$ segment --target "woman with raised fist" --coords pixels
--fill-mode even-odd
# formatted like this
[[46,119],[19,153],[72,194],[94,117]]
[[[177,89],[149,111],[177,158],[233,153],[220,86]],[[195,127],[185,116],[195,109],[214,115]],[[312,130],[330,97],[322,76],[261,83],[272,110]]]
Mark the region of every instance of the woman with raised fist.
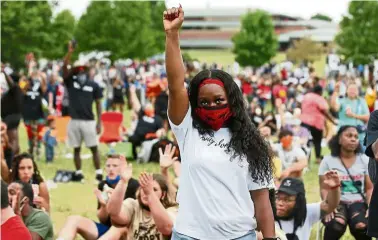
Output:
[[168,9],[164,13],[163,19],[166,36],[166,66],[168,79],[169,99],[168,115],[171,126],[179,145],[182,164],[181,168],[180,185],[177,198],[179,205],[179,211],[172,235],[172,239],[241,239],[245,240],[256,239],[255,229],[259,228],[265,239],[275,239],[274,220],[269,198],[268,186],[272,181],[272,155],[268,144],[260,135],[248,116],[241,91],[228,73],[220,70],[203,70],[192,79],[187,90],[184,85],[185,71],[179,44],[179,31],[184,19],[184,13],[181,7]]

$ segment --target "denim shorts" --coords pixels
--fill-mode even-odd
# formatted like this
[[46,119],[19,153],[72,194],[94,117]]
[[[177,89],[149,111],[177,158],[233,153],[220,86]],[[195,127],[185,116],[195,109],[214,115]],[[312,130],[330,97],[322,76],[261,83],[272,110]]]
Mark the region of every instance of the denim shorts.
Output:
[[[171,240],[201,240],[199,239],[193,238],[179,233],[173,230],[172,235],[172,236]],[[245,235],[238,238],[232,239],[235,240],[255,240],[257,239],[256,234],[254,230],[252,230],[245,234]]]

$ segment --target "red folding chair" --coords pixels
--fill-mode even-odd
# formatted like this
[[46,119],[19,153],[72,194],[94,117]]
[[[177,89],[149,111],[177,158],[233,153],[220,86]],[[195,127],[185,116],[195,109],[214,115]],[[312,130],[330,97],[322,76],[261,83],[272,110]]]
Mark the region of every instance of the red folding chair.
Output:
[[110,151],[112,152],[113,150],[110,145],[112,143],[116,143],[122,141],[122,129],[123,117],[122,113],[116,112],[106,112],[101,115],[102,126],[103,130],[99,140],[102,143],[104,143],[110,146]]

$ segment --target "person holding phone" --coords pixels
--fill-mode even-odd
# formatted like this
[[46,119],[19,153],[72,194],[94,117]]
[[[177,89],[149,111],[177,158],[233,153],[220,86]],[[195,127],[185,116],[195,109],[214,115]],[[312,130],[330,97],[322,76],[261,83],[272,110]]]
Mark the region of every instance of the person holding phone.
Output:
[[226,72],[219,70],[204,70],[198,73],[191,81],[187,90],[185,87],[185,71],[180,48],[179,31],[184,20],[184,12],[181,6],[177,8],[172,8],[164,11],[163,20],[166,37],[166,65],[169,95],[168,116],[170,125],[179,145],[181,160],[180,186],[177,197],[179,209],[172,236],[173,240],[190,239],[257,239],[255,230],[258,226],[265,239],[276,239],[274,220],[269,198],[269,185],[273,181],[272,154],[267,143],[260,135],[256,127],[252,124],[245,107],[242,93],[232,77]]
[[54,237],[52,221],[47,213],[41,210],[37,209],[33,207],[34,197],[33,190],[31,184],[19,181],[11,183],[8,187],[8,196],[10,200],[10,203],[14,211],[18,216],[22,217],[24,223],[28,229],[33,239],[49,240],[53,240]]
[[36,163],[34,160],[33,156],[27,153],[23,153],[16,156],[13,160],[12,164],[11,181],[21,181],[25,183],[29,183],[33,185],[33,189],[35,189],[34,194],[33,203],[37,209],[41,209],[47,212],[50,212],[50,197],[48,188],[46,183],[42,177],[39,171]]
[[1,179],[1,239],[13,239],[32,240],[31,235],[19,216],[15,214],[10,204],[8,193],[8,185]]

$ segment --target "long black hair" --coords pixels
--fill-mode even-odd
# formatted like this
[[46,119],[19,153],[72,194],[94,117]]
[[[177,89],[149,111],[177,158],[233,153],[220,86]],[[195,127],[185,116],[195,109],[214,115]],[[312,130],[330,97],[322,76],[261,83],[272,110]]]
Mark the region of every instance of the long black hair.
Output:
[[[296,198],[295,205],[289,216],[283,217],[278,217],[275,210],[273,213],[276,221],[283,220],[289,220],[293,219],[294,221],[294,231],[296,231],[299,227],[304,225],[307,215],[307,203],[305,195],[305,193],[297,193]],[[292,232],[288,232],[289,234]]]
[[[341,145],[339,142],[341,136],[343,132],[350,128],[353,128],[357,130],[358,129],[354,126],[350,125],[345,125],[341,127],[340,128],[335,136],[330,140],[329,145],[328,143],[331,152],[331,156],[336,157],[340,157],[341,149]],[[355,151],[355,154],[361,153],[362,151],[362,149],[361,144],[359,144]]]
[[27,159],[31,159],[33,164],[34,172],[34,173],[31,179],[34,184],[39,184],[44,181],[40,173],[37,165],[32,155],[27,153],[23,153],[16,156],[15,156],[12,162],[12,171],[11,176],[12,182],[15,181],[20,180],[19,174],[18,172],[19,166],[22,160]]
[[214,131],[196,115],[194,110],[198,107],[197,101],[198,101],[199,86],[202,81],[208,78],[218,79],[224,83],[224,87],[227,97],[229,106],[233,115],[229,120],[228,125],[232,135],[227,151],[232,154],[232,159],[240,159],[245,156],[249,165],[249,171],[254,181],[262,181],[267,182],[271,180],[273,171],[272,152],[268,144],[261,136],[255,125],[252,122],[248,115],[246,103],[243,98],[241,91],[230,75],[224,71],[218,70],[203,70],[194,77],[190,83],[188,91],[189,91],[189,99],[192,111],[193,127],[197,129],[201,135],[207,134],[211,136],[213,135]]

